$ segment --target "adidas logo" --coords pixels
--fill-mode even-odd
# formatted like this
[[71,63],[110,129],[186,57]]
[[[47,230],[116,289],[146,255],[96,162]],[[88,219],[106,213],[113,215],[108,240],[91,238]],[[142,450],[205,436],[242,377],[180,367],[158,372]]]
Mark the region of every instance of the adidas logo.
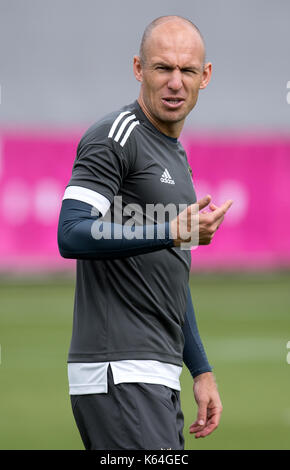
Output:
[[164,183],[171,184],[175,184],[174,180],[171,177],[167,169],[166,168],[162,175],[160,179],[161,182]]

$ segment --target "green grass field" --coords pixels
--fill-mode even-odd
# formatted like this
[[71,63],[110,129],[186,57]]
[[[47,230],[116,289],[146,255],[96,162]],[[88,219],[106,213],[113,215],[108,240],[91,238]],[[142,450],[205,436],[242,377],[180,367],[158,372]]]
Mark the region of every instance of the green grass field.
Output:
[[[214,368],[224,408],[220,427],[209,437],[196,440],[187,430],[196,417],[196,408],[192,391],[192,381],[187,371],[183,369],[181,398],[185,421],[186,449],[290,449],[290,366],[286,360],[287,352],[286,345],[290,338],[290,273],[233,275],[234,274],[191,275],[191,286],[199,327],[210,361]],[[71,413],[66,372],[66,360],[71,334],[73,299],[73,285],[72,281],[57,279],[34,282],[24,281],[6,281],[2,279],[0,283],[0,332],[1,354],[0,379],[0,449],[84,449]]]

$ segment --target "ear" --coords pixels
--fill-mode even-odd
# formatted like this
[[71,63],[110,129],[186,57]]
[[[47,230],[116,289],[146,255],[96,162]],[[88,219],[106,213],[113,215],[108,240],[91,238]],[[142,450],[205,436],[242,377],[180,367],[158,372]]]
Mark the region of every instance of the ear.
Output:
[[212,64],[210,63],[206,63],[204,66],[204,67],[201,84],[200,85],[200,89],[205,89],[208,84],[211,78],[212,72]]
[[136,78],[139,82],[142,82],[143,77],[143,73],[141,61],[139,56],[134,56],[133,61],[133,68],[134,74]]

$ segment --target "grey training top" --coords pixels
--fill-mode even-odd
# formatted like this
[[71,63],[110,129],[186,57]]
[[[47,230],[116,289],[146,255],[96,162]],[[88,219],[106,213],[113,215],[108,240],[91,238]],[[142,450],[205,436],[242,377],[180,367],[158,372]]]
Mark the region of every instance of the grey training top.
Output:
[[[182,366],[184,339],[182,331],[186,308],[187,292],[191,258],[190,251],[172,247],[159,251],[121,259],[105,260],[77,260],[77,274],[75,296],[73,329],[68,362],[100,362],[131,359],[155,360]],[[139,204],[145,213],[147,204],[174,204],[179,212],[178,204],[189,205],[195,202],[196,198],[186,154],[180,142],[164,135],[153,126],[136,101],[105,117],[87,130],[79,144],[71,178],[68,185],[85,188],[101,195],[111,203],[110,212],[114,211],[114,196],[122,196],[122,208],[129,204]],[[122,224],[128,220],[128,216],[122,215]]]

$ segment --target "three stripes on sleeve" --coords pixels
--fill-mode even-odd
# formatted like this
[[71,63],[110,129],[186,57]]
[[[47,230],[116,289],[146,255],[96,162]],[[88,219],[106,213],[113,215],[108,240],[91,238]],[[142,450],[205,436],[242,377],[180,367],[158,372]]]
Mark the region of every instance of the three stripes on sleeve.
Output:
[[[124,112],[120,113],[113,123],[111,127],[109,132],[108,137],[114,139],[114,141],[119,142],[122,148],[124,146],[131,133],[136,126],[141,123],[136,119],[135,114],[131,114],[129,110]],[[130,115],[125,118],[123,118],[127,115]]]

